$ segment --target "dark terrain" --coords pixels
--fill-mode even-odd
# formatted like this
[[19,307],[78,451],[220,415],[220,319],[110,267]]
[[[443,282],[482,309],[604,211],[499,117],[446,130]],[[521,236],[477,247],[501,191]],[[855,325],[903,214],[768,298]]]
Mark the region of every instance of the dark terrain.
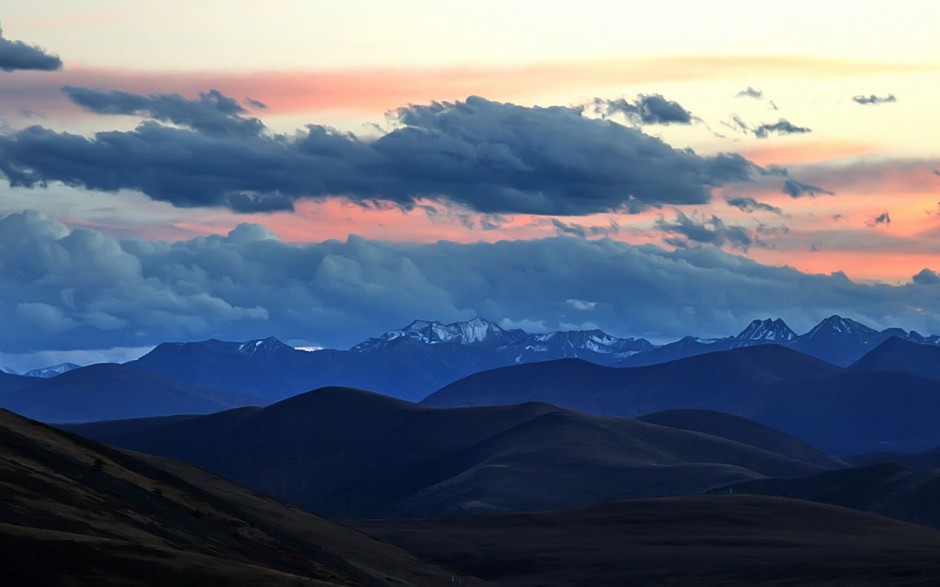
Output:
[[871,586],[894,585],[935,585],[940,583],[940,531],[837,507],[772,497],[744,496],[702,496],[619,502],[571,511],[410,521],[373,521],[357,523],[359,528],[441,564],[505,585],[836,585]]
[[120,452],[0,410],[0,496],[0,585],[288,585],[449,585],[454,573],[424,562],[403,551],[190,466],[153,457]]
[[426,406],[449,407],[511,404],[528,401],[540,401],[604,416],[637,417],[659,411],[678,409],[704,409],[739,415],[785,432],[831,454],[925,450],[940,444],[940,431],[934,415],[940,413],[940,380],[911,374],[881,371],[846,370],[778,345],[762,345],[706,354],[655,366],[618,369],[575,360],[563,360],[506,367],[472,375],[448,386],[422,401]]
[[[433,409],[362,391],[343,388],[324,388],[260,409],[247,408],[190,418],[99,423],[71,426],[71,430],[103,442],[189,462],[329,517],[426,517],[467,513],[529,511],[581,506],[617,499],[697,493],[738,481],[770,477],[800,477],[847,466],[844,462],[819,452],[793,438],[752,423],[736,439],[641,421],[592,416],[543,404],[455,409]],[[751,437],[762,446],[747,444]]]

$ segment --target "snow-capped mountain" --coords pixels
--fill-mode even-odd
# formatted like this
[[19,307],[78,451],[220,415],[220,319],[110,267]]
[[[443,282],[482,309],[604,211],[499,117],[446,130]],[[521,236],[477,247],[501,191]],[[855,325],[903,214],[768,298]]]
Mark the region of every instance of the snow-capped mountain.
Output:
[[805,340],[809,340],[821,338],[848,337],[859,339],[863,339],[878,335],[878,331],[856,321],[842,317],[837,315],[833,315],[823,320],[800,338]]
[[4,373],[12,375],[17,375],[19,374],[16,370],[9,368],[1,366],[0,367],[0,373]]
[[476,372],[513,365],[566,358],[578,358],[604,365],[628,367],[658,364],[706,353],[767,344],[782,345],[841,366],[851,364],[892,336],[923,344],[940,343],[936,336],[927,337],[899,329],[878,331],[850,319],[832,315],[805,334],[799,336],[780,319],[755,320],[736,335],[720,338],[685,337],[669,344],[655,345],[644,339],[615,337],[600,330],[530,333],[517,329],[506,329],[483,318],[449,324],[419,319],[400,329],[391,330],[345,350],[326,349],[313,353],[297,350],[272,337],[244,342],[208,341],[162,344],[134,363],[141,368],[201,386],[262,396],[274,400],[327,385],[358,387],[409,400],[419,400],[447,384]]
[[68,362],[56,365],[42,368],[33,369],[24,373],[25,376],[32,377],[42,378],[46,379],[54,377],[75,369],[80,368],[80,365]]
[[505,330],[496,324],[482,318],[476,318],[469,321],[446,324],[436,321],[416,320],[402,329],[389,331],[378,337],[369,339],[349,349],[356,352],[373,351],[385,348],[390,344],[413,343],[427,345],[447,343],[469,345],[485,343],[492,344],[507,344],[524,338],[527,334],[521,330]]
[[771,343],[784,343],[797,339],[797,334],[781,319],[767,319],[761,320],[755,319],[740,333],[735,338],[736,341],[764,342]]

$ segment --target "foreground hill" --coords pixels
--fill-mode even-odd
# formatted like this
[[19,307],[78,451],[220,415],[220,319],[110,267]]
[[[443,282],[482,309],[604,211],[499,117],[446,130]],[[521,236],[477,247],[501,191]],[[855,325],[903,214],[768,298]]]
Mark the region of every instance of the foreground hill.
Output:
[[940,428],[936,427],[934,415],[940,413],[940,380],[902,373],[848,371],[780,346],[766,345],[706,354],[655,366],[616,369],[574,360],[555,361],[502,368],[469,376],[436,392],[421,402],[428,406],[448,407],[510,404],[526,401],[542,401],[599,415],[633,417],[674,409],[703,409],[729,413],[752,419],[797,437],[831,454],[923,450],[940,444]]
[[429,585],[451,584],[453,573],[419,560],[410,554],[187,465],[141,455],[126,454],[0,410],[0,488],[5,506],[0,509],[0,585],[105,585],[128,584],[205,585],[375,585],[398,584]]
[[689,494],[745,479],[802,476],[845,465],[814,452],[811,462],[795,457],[792,451],[780,453],[717,436],[633,420],[598,417],[541,404],[462,409],[433,409],[366,392],[344,388],[324,388],[260,409],[241,409],[212,415],[145,423],[102,423],[74,426],[69,429],[111,444],[182,460],[205,468],[327,516],[351,518],[436,516],[465,513],[557,509],[632,497]]
[[267,403],[262,398],[195,386],[126,365],[112,364],[97,364],[69,371],[49,379],[34,378],[32,384],[0,396],[0,406],[25,416],[48,422],[74,422],[180,414],[203,414],[245,405]]
[[748,481],[733,485],[727,489],[736,493],[782,496],[842,506],[892,517],[911,522],[940,528],[940,470],[916,472],[894,464],[882,464],[828,472],[800,479],[772,479]]
[[841,585],[868,586],[897,585],[935,585],[940,583],[940,531],[832,506],[777,498],[746,496],[701,496],[621,502],[572,511],[430,520],[360,522],[357,526],[376,536],[402,546],[427,558],[480,577],[508,585]]

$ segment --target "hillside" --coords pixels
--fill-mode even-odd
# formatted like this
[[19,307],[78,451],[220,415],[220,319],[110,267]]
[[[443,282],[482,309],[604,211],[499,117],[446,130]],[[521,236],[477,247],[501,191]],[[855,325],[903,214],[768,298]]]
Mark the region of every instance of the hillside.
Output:
[[570,360],[539,363],[502,368],[469,376],[436,392],[421,402],[425,405],[443,407],[510,404],[525,401],[540,401],[605,416],[636,417],[667,410],[692,409],[724,412],[755,420],[798,438],[830,454],[924,450],[940,444],[940,432],[932,415],[940,413],[940,380],[902,373],[849,371],[780,346],[766,345],[705,354],[660,365],[619,369]]
[[612,503],[574,511],[429,520],[359,522],[358,527],[376,536],[402,546],[426,558],[501,584],[520,586],[551,585],[658,585],[934,585],[940,582],[940,531],[842,508],[787,499],[751,496],[700,496]]
[[410,554],[190,466],[148,456],[123,453],[0,410],[0,483],[5,505],[0,510],[0,583],[7,585],[101,585],[134,584],[211,585],[383,585],[390,584],[439,585],[450,582],[453,573],[420,561]]
[[69,427],[74,431],[108,443],[190,462],[327,516],[352,518],[437,516],[446,514],[536,510],[578,506],[630,497],[690,494],[743,479],[802,476],[845,465],[836,460],[809,462],[725,438],[633,420],[592,416],[539,403],[466,409],[433,409],[362,391],[343,388],[324,388],[257,410],[238,410],[144,426],[138,421],[130,428],[109,422]]

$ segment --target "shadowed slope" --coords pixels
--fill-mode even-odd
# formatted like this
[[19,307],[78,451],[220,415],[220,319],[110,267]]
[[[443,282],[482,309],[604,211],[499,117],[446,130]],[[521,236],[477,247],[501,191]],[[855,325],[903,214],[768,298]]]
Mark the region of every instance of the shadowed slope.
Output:
[[728,488],[736,493],[783,496],[842,506],[875,513],[911,522],[940,528],[940,470],[916,472],[894,464],[882,464],[829,472],[801,479],[770,479],[750,481],[736,484]]
[[829,468],[835,468],[848,465],[842,461],[816,449],[797,438],[745,418],[725,413],[706,410],[670,410],[652,414],[639,418],[641,421],[714,435],[764,449],[772,452]]
[[203,585],[372,585],[409,583],[435,586],[450,581],[451,573],[418,560],[404,552],[190,466],[143,455],[126,454],[0,410],[0,491],[5,505],[0,510],[0,583],[7,585],[146,584]]
[[715,436],[631,420],[592,416],[538,403],[480,408],[433,409],[362,391],[343,388],[324,388],[254,411],[239,410],[145,426],[135,422],[136,430],[121,431],[124,425],[104,422],[69,428],[105,442],[193,463],[323,514],[336,517],[380,517],[431,516],[471,512],[535,510],[577,506],[628,497],[672,495],[698,492],[735,481],[770,476],[790,477],[810,475],[841,463],[817,464]]
[[745,496],[701,496],[620,502],[571,511],[413,521],[383,521],[358,523],[359,528],[443,564],[506,585],[735,585],[936,585],[940,579],[940,531],[841,508],[787,499]]
[[891,337],[876,348],[851,365],[848,369],[862,371],[880,371],[904,373],[934,378],[940,378],[940,347],[932,345],[919,344],[896,337]]
[[701,409],[724,412],[752,419],[796,437],[832,455],[880,451],[921,451],[940,444],[940,427],[936,426],[934,415],[940,413],[940,380],[900,373],[848,371],[779,346],[767,345],[708,354],[661,365],[618,369],[574,361],[554,361],[498,369],[473,375],[448,386],[426,398],[422,404],[443,407],[510,404],[522,401],[545,401],[561,406],[607,416],[635,417],[673,409]]

